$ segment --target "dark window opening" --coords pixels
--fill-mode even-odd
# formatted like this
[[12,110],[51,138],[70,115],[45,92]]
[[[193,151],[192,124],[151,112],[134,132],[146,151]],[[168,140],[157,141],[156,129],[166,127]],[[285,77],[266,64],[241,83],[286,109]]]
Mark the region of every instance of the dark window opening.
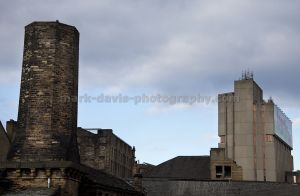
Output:
[[226,178],[231,177],[231,166],[224,166],[224,176],[225,178],[228,177]]
[[223,175],[223,167],[221,166],[216,166],[216,178],[221,178]]
[[222,166],[216,166],[216,173],[221,173],[222,174],[223,173],[223,169]]

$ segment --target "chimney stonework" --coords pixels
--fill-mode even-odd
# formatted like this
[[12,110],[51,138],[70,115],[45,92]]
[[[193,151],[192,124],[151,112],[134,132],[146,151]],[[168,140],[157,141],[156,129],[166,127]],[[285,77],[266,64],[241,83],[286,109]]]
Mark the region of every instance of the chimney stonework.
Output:
[[[25,27],[25,36],[20,95],[18,117],[18,124],[19,128],[7,160],[22,161],[45,161],[56,160],[79,162],[79,156],[76,137],[77,123],[77,105],[76,98],[78,94],[78,66],[79,44],[79,33],[75,27],[56,22],[33,22]],[[74,100],[71,103],[68,98]]]

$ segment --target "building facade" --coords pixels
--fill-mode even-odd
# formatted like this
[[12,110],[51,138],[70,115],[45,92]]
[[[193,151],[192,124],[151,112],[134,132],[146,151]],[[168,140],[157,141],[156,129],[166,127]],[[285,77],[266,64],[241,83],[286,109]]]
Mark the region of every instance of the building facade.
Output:
[[93,133],[85,129],[78,128],[77,134],[78,138],[79,151],[81,160],[81,164],[82,163],[96,169],[102,170],[114,176],[121,178],[133,178],[133,169],[135,161],[135,148],[129,145],[113,133],[113,130],[109,129],[92,129],[97,131],[97,133]]
[[[234,82],[234,92],[219,94],[218,117],[218,134],[220,138],[219,148],[222,149],[224,156],[218,163],[212,161],[212,179],[222,179],[227,177],[219,174],[226,174],[225,167],[228,166],[228,161],[233,163],[242,171],[242,175],[239,175],[242,180],[251,181],[269,181],[282,182],[286,181],[286,172],[293,171],[293,158],[291,154],[292,148],[292,126],[291,122],[286,116],[274,103],[271,99],[267,101],[263,101],[263,91],[257,84],[250,75],[245,74],[243,78]],[[235,167],[231,167],[233,172],[236,172]],[[213,154],[217,149],[212,149]]]

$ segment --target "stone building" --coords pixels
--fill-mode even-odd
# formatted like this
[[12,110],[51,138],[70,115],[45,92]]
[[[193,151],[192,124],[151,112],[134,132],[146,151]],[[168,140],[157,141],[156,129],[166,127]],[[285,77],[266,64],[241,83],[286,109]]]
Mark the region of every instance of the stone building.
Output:
[[222,151],[223,155],[222,159],[212,161],[212,179],[222,179],[227,177],[228,169],[232,168],[232,172],[241,172],[241,175],[235,176],[239,179],[250,181],[263,181],[286,182],[286,172],[293,171],[293,158],[291,154],[292,147],[292,123],[288,118],[271,99],[267,101],[263,100],[263,91],[253,79],[252,75],[246,73],[243,78],[234,82],[234,92],[227,93],[219,95],[218,118],[218,134],[220,138],[219,149],[212,149],[211,153],[215,154],[215,151]]
[[146,173],[150,172],[150,170],[152,170],[155,166],[156,168],[156,166],[149,163],[141,163],[138,161],[136,161],[134,165],[133,172],[133,174],[139,174],[144,175]]
[[210,151],[210,179],[219,180],[232,180],[239,181],[243,180],[242,166],[237,165],[235,161],[226,157],[225,149],[223,148],[212,148]]
[[107,173],[120,178],[128,179],[133,177],[132,173],[135,160],[135,148],[129,145],[113,133],[112,129],[92,129],[98,132],[95,134],[86,129],[78,128],[77,132],[80,157],[82,163],[93,168],[105,171]]
[[103,195],[107,196],[124,195],[130,195],[137,196],[143,194],[137,190],[126,181],[80,163],[80,158],[77,141],[77,123],[78,69],[79,41],[79,33],[76,28],[56,21],[57,22],[33,22],[25,27],[25,36],[20,95],[18,117],[18,121],[9,121],[7,124],[7,134],[1,125],[0,128],[1,138],[9,138],[11,144],[7,156],[1,152],[0,173],[0,195],[5,191],[22,190],[38,190],[53,189],[52,194],[59,195]]

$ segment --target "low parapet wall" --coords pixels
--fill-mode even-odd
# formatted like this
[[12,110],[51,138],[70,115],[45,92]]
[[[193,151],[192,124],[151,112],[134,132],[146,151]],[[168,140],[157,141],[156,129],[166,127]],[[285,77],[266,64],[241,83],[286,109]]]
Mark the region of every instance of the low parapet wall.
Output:
[[235,181],[231,182],[227,181],[199,181],[179,180],[157,179],[143,179],[143,186],[146,190],[148,196],[267,196],[265,195],[276,196],[300,195],[300,184],[293,185],[293,184],[282,183],[260,182],[249,182]]

